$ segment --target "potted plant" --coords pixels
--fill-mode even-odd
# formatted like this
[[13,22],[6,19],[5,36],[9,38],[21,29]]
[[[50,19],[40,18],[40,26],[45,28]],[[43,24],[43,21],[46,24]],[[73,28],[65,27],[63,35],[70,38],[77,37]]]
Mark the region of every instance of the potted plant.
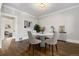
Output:
[[36,30],[36,32],[40,32],[40,25],[36,24],[34,26],[34,30]]

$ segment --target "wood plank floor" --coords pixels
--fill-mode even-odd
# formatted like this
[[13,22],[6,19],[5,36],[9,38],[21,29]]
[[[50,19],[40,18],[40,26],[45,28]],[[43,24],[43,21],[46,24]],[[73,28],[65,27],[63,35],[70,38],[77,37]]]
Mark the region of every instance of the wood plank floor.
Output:
[[[58,41],[58,52],[56,52],[55,46],[54,48],[54,52],[53,50],[54,56],[79,56],[79,44],[77,44],[66,42],[65,43],[63,42]],[[0,49],[0,55],[3,56],[33,56],[33,55],[32,51],[33,53],[32,48],[31,46],[29,50],[29,47],[28,50],[24,50],[21,52],[16,52],[18,51],[13,52],[15,51],[11,49],[11,52],[9,49],[6,53]],[[52,51],[50,47],[50,50],[48,45],[46,51],[45,52],[45,48],[41,48],[41,51],[40,49],[37,45],[34,50],[34,55],[37,56],[52,56]],[[3,52],[4,52],[4,53],[3,54]]]

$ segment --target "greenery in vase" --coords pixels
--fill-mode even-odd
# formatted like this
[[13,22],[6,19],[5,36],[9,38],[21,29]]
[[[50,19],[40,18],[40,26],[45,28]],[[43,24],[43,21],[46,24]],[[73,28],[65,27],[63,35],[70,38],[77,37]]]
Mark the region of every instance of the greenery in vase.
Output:
[[40,32],[40,25],[36,24],[35,23],[34,30],[36,30],[36,32]]

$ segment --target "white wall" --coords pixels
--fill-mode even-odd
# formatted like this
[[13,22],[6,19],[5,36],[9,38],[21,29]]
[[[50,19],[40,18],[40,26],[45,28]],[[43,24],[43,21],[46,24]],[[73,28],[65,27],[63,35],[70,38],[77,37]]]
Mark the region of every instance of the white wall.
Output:
[[[79,43],[79,27],[78,29],[79,23],[79,19],[78,21],[79,17],[79,7],[71,9],[65,11],[59,12],[55,14],[50,14],[52,15],[45,16],[41,18],[39,18],[39,23],[41,26],[45,26],[46,28],[46,32],[50,31],[50,26],[52,26],[53,25],[56,29],[58,32],[58,27],[61,25],[65,25],[65,29],[67,33],[67,41],[69,41]],[[35,23],[38,23],[37,18],[36,18],[33,16],[27,13],[19,11],[11,7],[12,8],[10,8],[3,6],[2,11],[3,13],[7,13],[13,15],[15,15],[17,18],[17,42],[20,37],[27,38],[28,38],[27,33],[27,29],[24,29],[24,20],[32,21],[34,26]]]
[[79,43],[79,7],[77,7],[75,8],[69,9],[61,12],[55,13],[53,15],[53,13],[49,15],[41,17],[40,19],[39,17],[39,23],[41,26],[45,26],[46,27],[46,31],[49,31],[50,30],[50,26],[53,25],[56,29],[58,32],[58,27],[61,25],[65,25],[65,30],[67,33],[67,41],[74,42],[75,43]]
[[27,39],[28,37],[27,33],[27,29],[24,29],[24,20],[32,21],[33,23],[33,25],[37,23],[37,19],[33,16],[29,14],[16,9],[9,6],[7,6],[3,5],[2,9],[2,13],[5,13],[16,16],[17,18],[17,40],[16,38],[17,42],[21,36],[23,39]]
[[[0,49],[2,47],[2,43],[1,36],[1,22],[0,24]],[[2,3],[0,3],[0,23],[1,21],[1,9]]]

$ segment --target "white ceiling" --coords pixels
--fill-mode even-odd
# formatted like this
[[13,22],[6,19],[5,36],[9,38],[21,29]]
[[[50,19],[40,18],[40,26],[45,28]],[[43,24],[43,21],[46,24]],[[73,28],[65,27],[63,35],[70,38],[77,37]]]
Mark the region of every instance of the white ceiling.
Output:
[[44,10],[42,10],[34,6],[34,3],[4,3],[5,5],[9,5],[10,6],[18,9],[29,13],[29,14],[33,15],[37,17],[47,14],[52,13],[56,11],[70,7],[77,5],[79,5],[78,3],[48,3],[48,8]]

